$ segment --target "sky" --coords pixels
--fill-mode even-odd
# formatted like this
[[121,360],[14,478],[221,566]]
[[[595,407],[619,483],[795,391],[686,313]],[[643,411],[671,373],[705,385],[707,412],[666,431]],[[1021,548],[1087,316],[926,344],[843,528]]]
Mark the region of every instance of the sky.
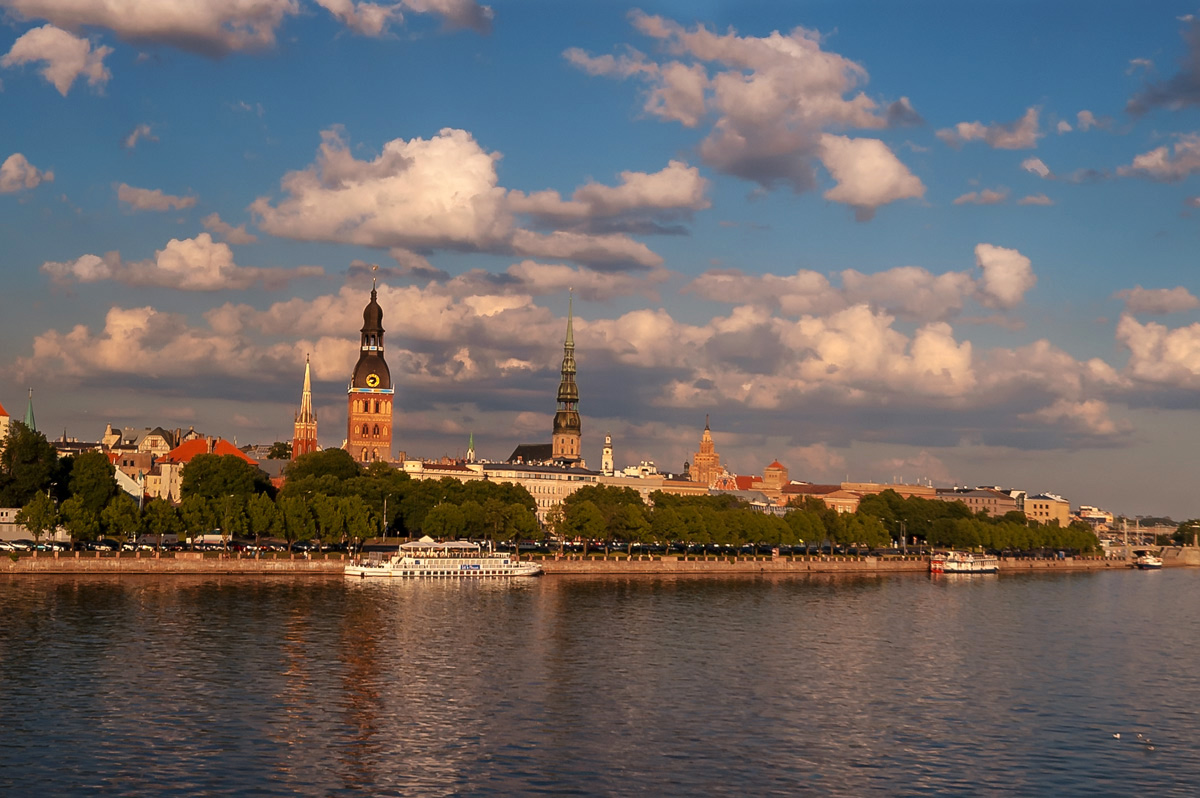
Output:
[[106,426],[194,428],[246,444],[290,439],[308,355],[322,446],[340,446],[346,435],[346,390],[373,275],[378,278],[389,364],[397,390],[394,448],[413,457],[463,456],[472,433],[480,458],[504,459],[516,444],[549,441],[571,289],[585,458],[598,468],[605,433],[612,435],[618,468],[647,459],[675,472],[694,454],[707,416],[723,463],[735,474],[759,474],[775,458],[805,482],[893,481],[1006,486],[1136,515],[1200,516],[1194,464],[1200,447],[1200,302],[1195,270],[1200,234],[1200,15],[1189,3],[1093,2],[534,2],[294,0],[0,0],[0,404],[19,419],[32,387],[38,425],[49,436],[97,440]]

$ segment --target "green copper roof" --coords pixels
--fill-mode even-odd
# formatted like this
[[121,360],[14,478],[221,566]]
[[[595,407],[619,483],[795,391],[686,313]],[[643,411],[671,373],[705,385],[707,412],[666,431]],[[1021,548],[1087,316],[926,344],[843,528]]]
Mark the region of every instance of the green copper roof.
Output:
[[36,426],[32,401],[32,388],[30,388],[28,401],[25,416],[24,423],[26,427],[33,431],[36,431]]

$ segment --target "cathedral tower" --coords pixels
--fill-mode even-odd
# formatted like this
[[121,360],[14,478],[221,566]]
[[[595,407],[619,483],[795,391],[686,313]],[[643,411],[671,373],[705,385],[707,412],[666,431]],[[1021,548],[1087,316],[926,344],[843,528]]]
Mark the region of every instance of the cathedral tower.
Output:
[[317,451],[317,419],[312,405],[310,367],[309,359],[306,355],[306,362],[300,412],[295,415],[292,454],[293,460],[302,455]]
[[391,459],[392,433],[392,407],[394,392],[389,370],[384,358],[384,330],[382,326],[383,312],[377,300],[377,292],[374,280],[370,300],[364,310],[359,357],[348,388],[348,432],[346,448],[354,459],[363,463]]
[[568,317],[560,384],[557,396],[557,409],[553,424],[552,459],[571,465],[581,463],[581,422],[578,410],[579,392],[575,381],[576,367],[574,355],[573,326],[573,295],[569,299]]
[[699,451],[694,455],[691,471],[691,480],[711,487],[721,472],[719,455],[715,450],[715,446],[710,429],[708,415],[700,443]]

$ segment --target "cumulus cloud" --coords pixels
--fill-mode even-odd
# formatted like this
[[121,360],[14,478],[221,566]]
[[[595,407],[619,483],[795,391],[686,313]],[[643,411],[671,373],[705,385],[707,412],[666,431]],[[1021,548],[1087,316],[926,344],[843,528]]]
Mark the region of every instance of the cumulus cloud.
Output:
[[[1200,104],[1200,19],[1189,17],[1183,19],[1186,25],[1182,33],[1187,52],[1181,62],[1179,71],[1165,81],[1148,83],[1126,103],[1127,113],[1137,116],[1159,107],[1176,110]],[[1149,62],[1142,64],[1143,59],[1133,59],[1130,65],[1148,66]]]
[[1036,284],[1037,279],[1033,272],[1030,259],[1017,250],[981,243],[975,247],[976,264],[982,272],[982,279],[979,286],[980,301],[987,306],[1003,309],[1012,309],[1023,301],[1025,293]]
[[1157,181],[1172,182],[1180,180],[1200,169],[1200,134],[1193,133],[1180,136],[1172,148],[1165,145],[1136,156],[1130,165],[1117,168],[1117,175],[1127,177],[1142,177]]
[[1104,437],[1113,436],[1128,431],[1128,424],[1119,424],[1111,418],[1109,405],[1104,401],[1097,399],[1074,401],[1059,397],[1053,404],[1030,413],[1020,414],[1020,418],[1075,430],[1092,437]]
[[351,0],[314,0],[317,4],[328,11],[349,28],[358,33],[369,36],[378,36],[387,31],[391,23],[402,19],[400,4],[382,4],[367,2],[355,2]]
[[1005,202],[1009,195],[1008,189],[1002,188],[997,190],[991,189],[985,189],[978,191],[972,191],[964,194],[956,198],[952,203],[956,205],[970,204],[981,205],[988,205],[999,204]]
[[905,319],[928,322],[952,319],[961,313],[967,301],[974,299],[989,307],[1009,309],[1018,305],[1024,294],[1036,281],[1029,260],[1016,251],[981,243],[976,249],[976,262],[983,273],[978,281],[968,272],[950,272],[935,274],[917,266],[904,266],[869,274],[850,269],[832,275],[833,279],[812,270],[801,270],[792,275],[750,274],[734,269],[709,270],[684,287],[683,292],[712,301],[757,308],[760,313],[781,312],[784,316],[825,315],[863,304],[875,311],[896,315]]
[[[628,225],[633,219],[706,207],[705,182],[694,169],[676,161],[657,174],[623,172],[621,185],[612,187],[591,183],[581,188],[566,202],[555,192],[511,193],[498,184],[495,163],[501,155],[484,151],[467,131],[445,129],[431,139],[392,140],[373,160],[357,160],[349,151],[339,130],[325,130],[317,161],[306,170],[288,173],[281,182],[286,196],[275,203],[262,196],[250,206],[260,228],[269,234],[303,240],[331,241],[420,253],[443,249],[566,259],[606,268],[629,266],[644,268],[658,266],[663,260],[644,244],[618,232],[590,232],[593,223],[620,217]],[[544,225],[572,227],[541,233],[516,226],[514,215],[528,213]]]
[[[634,12],[629,16],[636,31],[658,43],[668,57],[657,61],[630,47],[619,55],[591,55],[575,47],[564,52],[565,59],[589,74],[639,80],[647,85],[643,108],[648,115],[689,126],[711,125],[698,150],[706,165],[769,189],[784,184],[801,193],[818,186],[817,164],[825,166],[837,183],[825,197],[852,205],[860,218],[868,218],[878,206],[898,199],[921,196],[925,188],[881,141],[830,134],[830,130],[872,129],[921,123],[919,116],[906,96],[883,108],[859,89],[868,80],[864,67],[822,47],[819,33],[801,28],[762,37],[742,36],[732,29],[722,35],[700,24],[690,28],[663,17]],[[878,177],[867,174],[875,167],[883,171]]]
[[957,148],[967,142],[981,140],[996,149],[1028,149],[1036,147],[1037,140],[1041,135],[1039,128],[1039,108],[1030,106],[1022,117],[1012,123],[1004,124],[996,123],[985,125],[979,122],[961,122],[953,127],[937,131],[936,136],[950,146]]
[[281,288],[293,279],[323,275],[321,267],[309,266],[290,269],[242,267],[235,264],[231,249],[224,242],[215,242],[207,232],[192,239],[171,239],[152,259],[125,263],[115,251],[102,257],[87,253],[74,261],[42,263],[41,270],[59,284],[88,283],[113,280],[130,285],[144,285],[165,287],[188,291],[213,291],[247,288],[259,282],[266,288]]
[[230,244],[249,244],[257,242],[257,237],[253,234],[248,232],[244,223],[235,227],[221,220],[219,214],[215,212],[205,217],[202,221],[203,227],[222,238]]
[[1037,193],[1023,197],[1017,201],[1017,205],[1028,206],[1051,206],[1055,204],[1053,200],[1043,193]]
[[128,149],[133,149],[141,139],[158,142],[159,138],[153,134],[151,125],[143,123],[135,127],[126,137],[123,141],[123,146]]
[[1132,314],[1166,314],[1191,310],[1200,307],[1200,301],[1189,290],[1182,286],[1169,289],[1146,289],[1138,285],[1131,289],[1125,289],[1114,294],[1114,298],[1124,301],[1126,312]]
[[102,88],[112,76],[102,60],[113,50],[105,45],[94,48],[88,40],[74,35],[53,25],[46,25],[28,31],[17,39],[8,53],[0,59],[0,66],[13,67],[28,63],[44,62],[40,73],[65,97],[76,79],[82,75],[91,87]]
[[826,199],[847,204],[854,208],[856,216],[860,221],[870,220],[879,206],[904,198],[918,198],[924,195],[925,185],[907,169],[884,143],[876,139],[864,138],[852,139],[847,137],[826,134],[821,137],[821,145],[818,157],[837,184],[823,194]]
[[1049,167],[1040,159],[1033,156],[1022,161],[1021,168],[1026,171],[1034,174],[1044,179],[1049,179],[1053,178],[1053,174]]
[[452,28],[470,29],[482,34],[490,33],[494,14],[490,6],[481,5],[473,0],[404,0],[403,5],[415,12],[433,14],[441,18],[446,25]]
[[55,174],[50,170],[43,171],[36,168],[20,153],[14,153],[6,158],[0,166],[0,193],[13,193],[26,189],[34,188],[43,182],[52,182]]
[[1131,315],[1123,314],[1118,323],[1116,333],[1117,342],[1130,351],[1125,371],[1130,377],[1138,382],[1173,388],[1200,389],[1200,323],[1174,329],[1152,322],[1140,323]]
[[1060,135],[1072,131],[1073,129],[1070,123],[1065,120],[1059,120],[1056,126],[1056,130]]
[[557,226],[592,225],[596,222],[637,215],[659,215],[669,218],[675,215],[705,209],[711,205],[707,197],[708,181],[701,176],[698,169],[673,159],[667,167],[656,173],[626,171],[621,173],[619,186],[611,186],[590,182],[575,190],[570,200],[563,200],[557,191],[547,190],[528,194],[518,191],[509,192],[508,205],[513,212],[529,214],[540,224]]
[[118,200],[133,210],[143,211],[150,210],[155,211],[178,210],[193,207],[196,203],[196,198],[192,196],[183,197],[166,194],[161,190],[140,188],[121,183],[116,186]]

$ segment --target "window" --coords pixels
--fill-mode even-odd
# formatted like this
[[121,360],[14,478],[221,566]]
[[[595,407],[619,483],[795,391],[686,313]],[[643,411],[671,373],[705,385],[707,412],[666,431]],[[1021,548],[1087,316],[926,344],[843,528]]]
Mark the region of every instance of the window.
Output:
[[364,424],[362,428],[362,435],[366,437],[369,433],[369,429],[367,424]]
[[377,436],[379,435],[379,427],[377,423],[374,427],[374,435]]

